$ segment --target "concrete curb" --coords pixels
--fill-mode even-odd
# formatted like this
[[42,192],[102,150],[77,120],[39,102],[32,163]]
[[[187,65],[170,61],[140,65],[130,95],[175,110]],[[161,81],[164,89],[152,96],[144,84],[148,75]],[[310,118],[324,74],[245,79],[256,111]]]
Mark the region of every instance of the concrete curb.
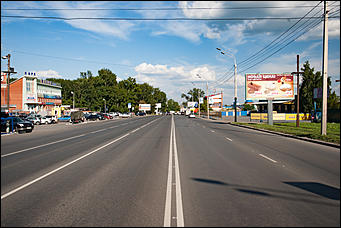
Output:
[[321,141],[322,140],[313,139],[305,137],[301,137],[284,133],[272,131],[269,130],[256,128],[248,126],[235,124],[231,123],[226,123],[235,126],[243,127],[246,128],[261,131],[265,132],[279,135],[283,136],[297,139],[305,141],[307,141],[320,144],[329,146],[337,148],[340,148],[340,144],[333,143],[329,142]]
[[[248,126],[242,125],[234,124],[231,122],[226,122],[226,124],[229,124],[235,126],[242,127],[259,131],[275,134],[283,136],[297,139],[305,141],[307,141],[319,144],[333,147],[338,148],[340,148],[340,144],[332,143],[319,140],[305,137],[301,137],[284,133],[272,131],[269,130],[256,128]],[[210,119],[210,121],[220,120],[223,121],[220,119]],[[207,118],[201,118],[207,120]]]

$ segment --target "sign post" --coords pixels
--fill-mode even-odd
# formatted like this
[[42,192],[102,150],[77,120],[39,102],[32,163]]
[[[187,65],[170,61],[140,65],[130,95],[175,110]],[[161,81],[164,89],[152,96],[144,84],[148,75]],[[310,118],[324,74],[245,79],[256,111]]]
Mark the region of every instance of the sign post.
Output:
[[273,125],[273,101],[272,103],[273,99],[274,98],[269,98],[267,99],[268,101],[268,123],[269,125]]

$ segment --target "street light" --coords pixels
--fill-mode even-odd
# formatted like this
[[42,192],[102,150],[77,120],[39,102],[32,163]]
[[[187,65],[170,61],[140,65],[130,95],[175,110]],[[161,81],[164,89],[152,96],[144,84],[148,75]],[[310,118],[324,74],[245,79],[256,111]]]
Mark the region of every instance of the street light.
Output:
[[75,92],[71,91],[71,94],[73,94],[73,111],[75,108],[75,104],[74,93]]
[[104,97],[103,99],[105,104],[104,109],[104,113],[106,113],[106,101]]
[[237,75],[237,67],[236,60],[235,56],[231,53],[231,51],[229,52],[225,51],[225,52],[220,49],[221,48],[216,48],[221,54],[230,56],[231,57],[234,59],[234,99],[235,115],[235,122],[237,122],[237,77],[236,79]]
[[[207,100],[207,119],[209,119],[209,104],[208,89],[208,81],[206,81],[206,86]],[[200,99],[199,101],[199,118],[200,116]],[[204,79],[198,74],[195,75],[201,79]]]

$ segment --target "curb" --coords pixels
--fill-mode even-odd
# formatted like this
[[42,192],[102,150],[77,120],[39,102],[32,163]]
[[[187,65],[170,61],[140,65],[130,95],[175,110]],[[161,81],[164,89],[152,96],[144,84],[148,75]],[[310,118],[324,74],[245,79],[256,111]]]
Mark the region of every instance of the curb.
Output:
[[305,137],[301,137],[284,133],[272,131],[269,130],[256,128],[248,126],[235,124],[229,122],[226,124],[229,124],[235,126],[242,127],[255,130],[261,131],[265,132],[279,135],[283,136],[297,139],[305,141],[307,141],[315,143],[320,144],[337,148],[340,148],[340,144],[339,144],[328,142],[323,141],[309,138]]
[[[283,136],[297,139],[301,140],[315,143],[319,144],[333,147],[338,148],[340,148],[340,144],[333,143],[329,142],[321,141],[322,140],[313,139],[305,137],[301,137],[284,133],[272,131],[269,130],[256,128],[248,126],[242,125],[234,124],[231,122],[226,122],[226,124],[229,124],[235,126],[242,127],[259,131],[275,134]],[[210,118],[209,122],[210,121],[220,120],[221,119],[216,119]],[[207,118],[200,118],[208,121]]]

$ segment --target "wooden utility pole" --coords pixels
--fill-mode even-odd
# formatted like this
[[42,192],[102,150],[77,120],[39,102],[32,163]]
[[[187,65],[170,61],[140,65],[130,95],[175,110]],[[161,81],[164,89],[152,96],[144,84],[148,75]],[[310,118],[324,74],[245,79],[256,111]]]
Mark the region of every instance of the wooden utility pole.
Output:
[[327,82],[327,78],[328,54],[328,16],[327,3],[328,2],[324,1],[324,19],[323,40],[323,62],[322,69],[323,73],[322,75],[323,79],[322,104],[322,110],[321,131],[321,135],[326,135],[327,125],[327,89],[328,85]]
[[299,127],[299,122],[300,118],[299,113],[299,75],[305,73],[303,72],[299,72],[299,55],[297,55],[297,71],[295,72],[290,73],[292,74],[296,74],[297,76],[297,91],[296,108],[297,113],[296,118],[296,127]]
[[7,103],[8,113],[10,113],[10,99],[9,101],[10,97],[10,70],[11,72],[10,65],[10,56],[12,55],[8,54],[7,56],[8,62],[8,66],[7,81]]

